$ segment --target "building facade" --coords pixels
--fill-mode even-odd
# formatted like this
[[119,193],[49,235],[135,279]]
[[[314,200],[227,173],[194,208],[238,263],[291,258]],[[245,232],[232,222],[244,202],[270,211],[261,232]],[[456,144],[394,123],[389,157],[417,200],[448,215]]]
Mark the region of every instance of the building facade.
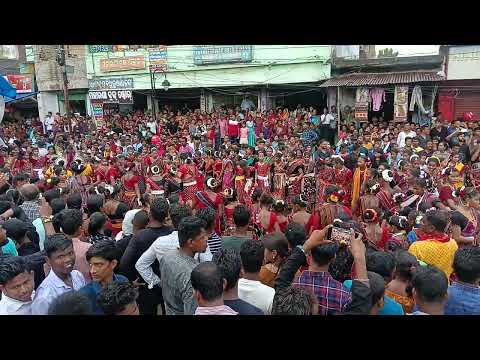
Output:
[[[316,84],[330,77],[331,46],[325,45],[240,45],[202,46],[185,45],[171,46],[149,45],[132,46],[116,45],[88,45],[86,49],[86,59],[87,75],[90,87],[89,106],[91,112],[99,111],[99,102],[109,103],[117,99],[120,109],[152,109],[152,103],[157,109],[164,104],[172,104],[179,108],[186,105],[192,108],[200,108],[205,111],[210,111],[221,105],[241,105],[247,98],[259,109],[266,110],[280,104],[285,104],[285,95],[306,90],[302,85]],[[312,97],[321,99],[323,95],[318,88],[312,91]],[[168,91],[163,85],[168,82]]]
[[354,122],[358,124],[374,119],[401,122],[409,121],[422,125],[430,123],[435,112],[438,99],[438,93],[445,76],[444,72],[445,56],[440,55],[364,59],[360,56],[356,59],[348,59],[335,58],[333,62],[332,77],[319,86],[329,89],[329,105],[337,105],[341,119],[348,124]]
[[35,96],[35,89],[34,68],[32,60],[29,53],[29,49],[28,45],[0,45],[0,75],[4,77],[17,91],[17,96],[14,98],[5,98],[5,115],[9,117],[20,120],[37,115],[37,106]]
[[441,111],[446,119],[453,120],[462,118],[466,112],[472,112],[476,121],[480,120],[480,45],[471,45],[467,46],[442,46],[441,51],[447,58],[445,69],[447,80],[441,90],[439,96],[439,111]]
[[[34,53],[36,81],[38,89],[37,99],[38,103],[39,117],[44,118],[50,112],[54,113],[58,112],[65,113],[65,107],[63,91],[63,67],[58,64],[57,59],[59,53],[60,45],[34,45],[33,51]],[[87,107],[88,82],[86,73],[85,50],[85,45],[65,45],[65,60],[67,67],[67,74],[69,93],[69,102],[71,111],[85,115]]]

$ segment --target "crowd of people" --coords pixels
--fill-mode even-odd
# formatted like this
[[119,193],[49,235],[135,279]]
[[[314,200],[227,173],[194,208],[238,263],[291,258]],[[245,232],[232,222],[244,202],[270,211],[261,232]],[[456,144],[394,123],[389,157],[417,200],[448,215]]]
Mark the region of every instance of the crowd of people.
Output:
[[438,113],[431,127],[374,118],[367,122],[340,122],[335,106],[319,115],[316,109],[299,106],[295,109],[282,108],[263,112],[224,107],[209,113],[188,110],[174,111],[165,106],[156,117],[143,111],[105,116],[101,122],[75,114],[68,119],[57,114],[25,122],[4,123],[0,134],[5,145],[0,151],[0,315],[102,314],[107,315],[328,315],[352,314],[391,315],[480,314],[480,192],[480,124],[470,119],[445,119]]

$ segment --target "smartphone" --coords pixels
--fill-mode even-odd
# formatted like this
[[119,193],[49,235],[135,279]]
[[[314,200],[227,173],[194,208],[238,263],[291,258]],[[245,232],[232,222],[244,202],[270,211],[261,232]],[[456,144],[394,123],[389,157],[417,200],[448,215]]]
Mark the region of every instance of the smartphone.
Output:
[[351,242],[351,232],[349,229],[345,229],[334,226],[330,228],[328,235],[328,239],[332,241],[337,242],[341,244],[345,244],[349,246]]

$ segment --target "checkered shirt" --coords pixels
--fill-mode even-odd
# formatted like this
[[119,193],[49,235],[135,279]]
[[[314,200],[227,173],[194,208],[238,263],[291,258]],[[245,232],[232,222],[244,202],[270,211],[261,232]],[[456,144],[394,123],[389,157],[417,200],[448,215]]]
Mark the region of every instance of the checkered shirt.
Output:
[[346,307],[351,301],[351,293],[343,284],[336,280],[327,272],[313,272],[308,270],[303,272],[299,278],[293,283],[293,286],[303,288],[308,291],[311,291],[317,298],[319,306],[319,315],[331,315],[337,312],[344,312]]

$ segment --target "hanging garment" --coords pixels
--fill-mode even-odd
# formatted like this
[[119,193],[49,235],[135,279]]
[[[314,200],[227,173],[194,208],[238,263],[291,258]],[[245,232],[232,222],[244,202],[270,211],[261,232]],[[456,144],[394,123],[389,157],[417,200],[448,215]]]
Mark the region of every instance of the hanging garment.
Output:
[[379,111],[381,106],[382,102],[386,102],[385,94],[385,90],[382,88],[375,88],[370,90],[370,94],[369,94],[372,105],[372,110],[375,111]]
[[446,119],[450,121],[454,119],[455,110],[454,101],[454,97],[449,95],[441,94],[440,96],[439,94],[438,107],[438,112],[442,113],[444,119]]
[[423,103],[423,98],[422,93],[421,86],[417,85],[413,88],[410,104],[409,111],[414,111],[415,109],[415,105],[417,105],[422,114],[426,114],[430,111],[425,110]]
[[431,116],[428,114],[422,114],[420,109],[418,107],[416,111],[412,116],[412,122],[422,127],[423,126],[430,126],[431,124]]

